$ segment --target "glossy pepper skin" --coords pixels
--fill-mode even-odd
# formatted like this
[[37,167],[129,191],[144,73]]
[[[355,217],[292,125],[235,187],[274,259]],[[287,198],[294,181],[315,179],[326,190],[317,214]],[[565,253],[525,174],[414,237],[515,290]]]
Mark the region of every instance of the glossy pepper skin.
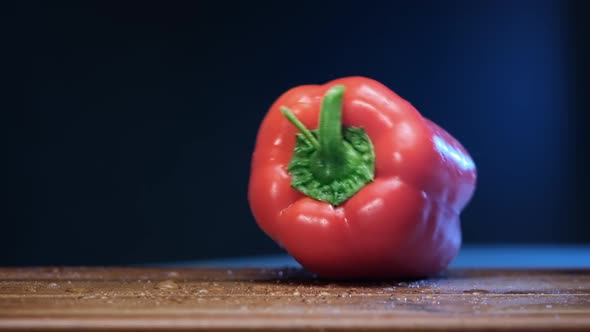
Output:
[[[377,81],[362,77],[348,77],[329,82],[323,85],[306,85],[293,88],[282,95],[272,106],[261,124],[252,160],[248,197],[251,209],[258,224],[266,234],[272,238],[309,271],[328,278],[371,278],[427,276],[444,270],[457,254],[461,244],[460,213],[472,197],[476,183],[476,167],[469,154],[459,142],[437,125],[422,116],[411,104]],[[292,177],[288,168],[294,153],[298,129],[283,115],[282,108],[287,108],[310,130],[318,127],[322,102],[328,91],[336,85],[345,88],[342,103],[342,126],[363,127],[374,147],[374,178],[341,204],[336,205],[310,197],[292,187]]]

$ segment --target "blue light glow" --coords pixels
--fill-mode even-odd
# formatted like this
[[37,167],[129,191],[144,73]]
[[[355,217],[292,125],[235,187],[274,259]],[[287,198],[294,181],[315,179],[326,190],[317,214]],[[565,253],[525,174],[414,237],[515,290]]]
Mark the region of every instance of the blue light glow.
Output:
[[450,145],[445,142],[442,138],[438,136],[434,136],[433,139],[435,145],[438,151],[446,158],[450,159],[454,161],[463,169],[467,170],[475,168],[475,165],[472,159],[461,151]]

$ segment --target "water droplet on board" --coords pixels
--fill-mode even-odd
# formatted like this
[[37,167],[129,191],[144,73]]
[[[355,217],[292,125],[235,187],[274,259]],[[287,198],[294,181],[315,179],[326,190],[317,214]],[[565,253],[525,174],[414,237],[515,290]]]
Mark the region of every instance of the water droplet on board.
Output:
[[49,288],[54,288],[52,289],[56,288],[59,288],[59,285],[57,283],[51,282],[53,283],[50,283],[46,286]]
[[408,301],[408,298],[406,297],[398,297],[394,295],[392,295],[391,297],[390,295],[390,300],[392,300],[400,302],[404,302],[404,303]]
[[178,288],[178,284],[175,282],[171,280],[163,280],[165,281],[158,282],[154,287],[157,289],[163,290],[168,289],[174,289]]

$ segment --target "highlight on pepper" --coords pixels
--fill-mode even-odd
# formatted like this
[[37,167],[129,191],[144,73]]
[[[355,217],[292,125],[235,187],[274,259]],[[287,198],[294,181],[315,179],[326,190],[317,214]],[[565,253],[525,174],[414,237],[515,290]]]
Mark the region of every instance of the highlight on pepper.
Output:
[[476,166],[466,149],[446,131],[420,114],[411,104],[377,81],[362,77],[347,77],[320,85],[305,85],[288,90],[272,105],[261,125],[253,154],[248,196],[251,209],[258,225],[305,268],[323,277],[336,278],[369,278],[426,276],[444,270],[456,255],[461,244],[460,213],[473,196],[476,183]]

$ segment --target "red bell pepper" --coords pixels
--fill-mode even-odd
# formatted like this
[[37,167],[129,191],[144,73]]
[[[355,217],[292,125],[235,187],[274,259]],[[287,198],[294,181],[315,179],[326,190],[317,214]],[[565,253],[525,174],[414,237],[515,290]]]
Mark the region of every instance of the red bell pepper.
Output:
[[346,278],[416,277],[429,275],[445,269],[456,255],[461,244],[460,213],[473,195],[476,182],[476,167],[471,157],[459,142],[437,125],[421,116],[412,105],[377,81],[361,77],[350,77],[336,80],[323,85],[305,85],[288,90],[271,107],[260,128],[252,161],[249,188],[249,202],[254,216],[261,229],[291,254],[303,267],[323,277]]

